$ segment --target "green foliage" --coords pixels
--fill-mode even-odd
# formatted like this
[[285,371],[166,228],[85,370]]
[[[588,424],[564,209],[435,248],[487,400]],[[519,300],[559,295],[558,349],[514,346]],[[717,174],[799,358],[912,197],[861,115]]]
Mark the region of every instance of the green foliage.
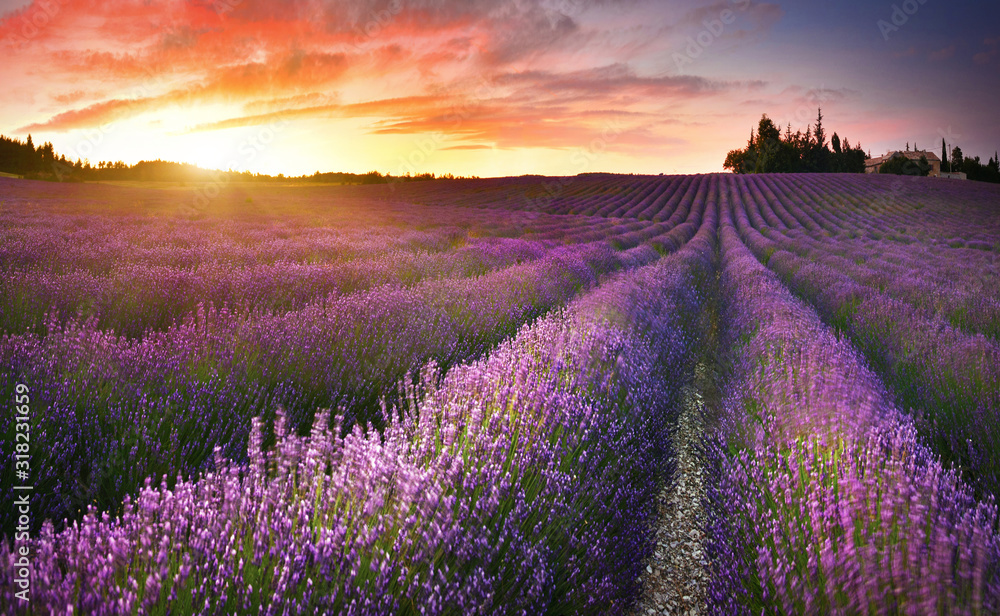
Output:
[[991,158],[987,164],[980,163],[980,159],[977,155],[975,158],[963,158],[959,171],[965,172],[968,180],[981,181],[995,183],[1000,183],[1000,164],[995,158]]
[[897,152],[893,157],[883,163],[879,168],[879,174],[886,174],[904,175],[915,176],[927,176],[932,169],[925,156],[923,156],[916,162],[912,161],[903,154]]
[[25,142],[0,135],[0,173],[8,173],[33,179],[76,182],[88,180],[97,181],[136,181],[201,182],[219,184],[235,181],[277,181],[314,182],[344,184],[383,184],[441,179],[466,179],[449,174],[437,176],[432,173],[394,176],[373,170],[363,174],[346,173],[342,172],[324,173],[317,172],[311,176],[287,177],[281,174],[274,176],[257,173],[232,171],[206,170],[192,164],[159,160],[139,162],[130,166],[121,161],[100,161],[94,166],[87,160],[68,161],[65,156],[57,157],[50,142],[36,148],[30,135]]
[[963,155],[962,151],[960,147],[957,146],[953,148],[951,158],[951,167],[952,171],[957,172],[961,172],[963,165]]
[[34,145],[30,134],[25,142],[0,135],[0,171],[18,175],[27,175],[40,173],[49,169],[56,160],[52,144],[48,142],[37,148]]
[[752,132],[746,148],[733,150],[728,153],[724,163],[724,169],[737,173],[791,173],[814,172],[863,173],[866,156],[860,145],[853,148],[847,140],[842,140],[835,132],[828,146],[820,110],[815,127],[809,125],[804,135],[800,130],[792,134],[790,124],[783,135],[770,118],[764,113],[758,125],[756,135]]

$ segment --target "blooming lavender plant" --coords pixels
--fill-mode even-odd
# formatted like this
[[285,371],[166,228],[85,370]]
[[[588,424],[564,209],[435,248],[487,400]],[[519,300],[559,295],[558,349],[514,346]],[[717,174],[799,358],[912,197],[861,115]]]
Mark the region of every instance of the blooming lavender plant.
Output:
[[[159,191],[1,182],[12,191],[0,221],[0,397],[22,379],[32,386],[33,515],[50,519],[32,532],[32,610],[41,613],[507,614],[626,613],[635,603],[638,575],[652,547],[655,497],[672,468],[671,433],[710,300],[718,303],[727,376],[719,417],[706,417],[711,436],[702,453],[709,468],[707,548],[715,613],[1000,613],[1000,539],[991,492],[997,365],[992,307],[999,249],[993,188],[925,180],[832,176],[582,176],[573,178],[513,178],[377,187],[262,189],[250,204],[224,193],[207,212],[182,219]],[[0,614],[27,610],[15,600],[8,518],[0,551]],[[6,459],[1,489],[10,497],[12,460]],[[0,425],[12,442],[10,417]]]
[[[218,459],[214,470],[197,479],[145,486],[117,517],[92,511],[59,533],[48,523],[36,540],[36,607],[92,613],[149,612],[194,613],[244,612],[279,613],[605,613],[624,610],[634,597],[636,576],[651,545],[650,517],[657,486],[669,463],[669,425],[695,340],[690,319],[701,310],[697,279],[708,271],[715,224],[713,219],[682,252],[616,278],[557,313],[527,327],[484,359],[449,371],[442,379],[427,373],[382,433],[357,425],[343,437],[321,413],[307,438],[294,434],[284,414],[278,414],[275,449],[264,453],[262,422],[253,420],[247,466]],[[10,578],[0,577],[0,602],[14,607]],[[14,558],[5,542],[0,561]]]
[[716,480],[710,489],[713,610],[726,613],[914,613],[989,613],[1000,607],[1000,545],[996,509],[991,501],[980,504],[955,472],[949,470],[921,443],[911,420],[894,408],[892,399],[851,346],[835,336],[809,307],[792,297],[743,245],[727,213],[722,225],[724,329],[733,368],[716,443],[708,449]]
[[[947,459],[961,468],[967,478],[979,491],[996,495],[1000,480],[1000,432],[992,418],[1000,412],[1000,344],[980,334],[971,334],[956,329],[935,313],[897,298],[879,286],[868,286],[851,277],[862,276],[835,253],[840,243],[827,238],[809,259],[802,255],[801,239],[787,237],[787,233],[763,235],[745,218],[737,216],[737,225],[755,254],[782,277],[789,286],[815,306],[827,321],[847,333],[889,385],[902,407],[916,410],[918,428]],[[843,252],[849,262],[852,252],[846,248]],[[770,210],[770,203],[760,203],[761,209]]]

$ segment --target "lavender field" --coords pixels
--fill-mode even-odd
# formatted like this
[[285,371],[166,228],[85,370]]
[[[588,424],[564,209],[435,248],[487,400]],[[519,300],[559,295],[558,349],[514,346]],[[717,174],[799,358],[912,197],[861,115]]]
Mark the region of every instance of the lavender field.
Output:
[[[3,503],[16,503],[30,483],[28,524],[13,504],[0,509],[0,614],[688,614],[998,614],[1000,606],[1000,187],[935,178],[853,174],[636,176],[594,174],[569,178],[530,177],[357,186],[228,186],[205,206],[192,207],[189,189],[59,184],[0,178],[0,367]],[[693,463],[701,486],[689,495],[691,543],[657,541],[666,520],[661,495],[674,493]],[[19,597],[22,567],[30,569],[30,603]],[[16,474],[26,441],[29,478]]]

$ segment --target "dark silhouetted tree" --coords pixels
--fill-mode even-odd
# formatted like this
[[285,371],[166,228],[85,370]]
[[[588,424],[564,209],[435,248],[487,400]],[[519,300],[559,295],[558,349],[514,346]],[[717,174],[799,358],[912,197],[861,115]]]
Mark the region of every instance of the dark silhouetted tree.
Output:
[[996,183],[1000,183],[1000,164],[996,159],[992,158],[984,165],[980,160],[980,156],[974,157],[964,157],[961,171],[966,174],[967,179],[971,180]]
[[963,154],[961,148],[956,146],[952,149],[951,160],[951,167],[952,171],[959,172],[963,171]]
[[816,126],[807,126],[805,134],[797,130],[793,135],[791,125],[787,124],[783,135],[778,127],[764,113],[755,133],[752,129],[746,149],[728,151],[724,164],[725,169],[738,173],[852,172],[864,173],[865,152],[859,146],[852,148],[836,134],[831,140],[834,150],[830,150],[826,141],[826,132],[822,124],[823,116],[820,108],[818,112]]

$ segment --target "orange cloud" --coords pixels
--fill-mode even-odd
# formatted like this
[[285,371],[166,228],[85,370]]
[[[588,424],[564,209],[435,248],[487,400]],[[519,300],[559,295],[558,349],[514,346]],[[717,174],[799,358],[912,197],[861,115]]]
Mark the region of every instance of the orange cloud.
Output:
[[[368,131],[375,135],[436,133],[477,145],[488,143],[501,147],[570,147],[581,140],[585,142],[613,127],[618,144],[648,145],[655,140],[649,127],[675,122],[658,114],[628,108],[622,99],[645,100],[652,97],[678,100],[692,100],[728,90],[754,89],[758,84],[716,82],[691,76],[649,78],[638,76],[622,64],[567,73],[536,71],[504,74],[455,92],[375,100],[351,104],[323,104],[280,109],[198,125],[192,131],[207,131],[265,124],[279,120],[310,118],[376,118]],[[616,128],[620,122],[626,122],[629,126]]]
[[[321,130],[336,131],[345,126],[380,143],[405,143],[404,135],[440,134],[439,150],[514,150],[520,148],[609,148],[642,156],[687,143],[676,133],[698,123],[714,100],[730,96],[739,101],[766,87],[762,80],[741,78],[739,71],[706,76],[671,74],[670,51],[694,27],[734,3],[720,2],[696,8],[694,0],[679,0],[677,7],[652,0],[336,0],[123,0],[114,4],[90,0],[44,0],[60,7],[32,37],[22,37],[11,50],[33,78],[59,86],[44,99],[54,107],[37,107],[17,122],[20,132],[68,132],[141,117],[157,139],[208,143],[212,135],[193,135],[288,120]],[[725,35],[732,45],[763,34],[782,15],[778,5],[752,2],[739,11],[739,20]],[[17,32],[44,4],[36,1],[23,12],[0,19],[0,36]]]

